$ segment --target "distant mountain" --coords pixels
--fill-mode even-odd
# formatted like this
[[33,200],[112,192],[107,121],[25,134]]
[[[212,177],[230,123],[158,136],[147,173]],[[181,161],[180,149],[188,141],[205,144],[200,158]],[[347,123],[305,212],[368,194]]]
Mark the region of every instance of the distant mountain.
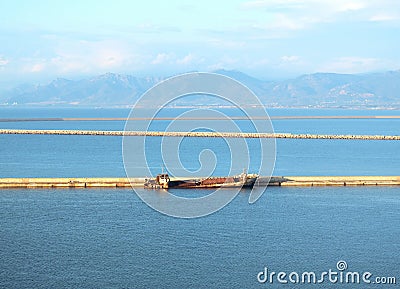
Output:
[[[235,79],[249,87],[259,97],[263,104],[274,107],[280,106],[287,107],[393,107],[400,108],[400,70],[381,73],[365,74],[345,74],[319,73],[304,75],[294,79],[279,81],[265,81],[250,76],[239,71],[219,70],[215,72]],[[22,85],[0,94],[0,104],[69,105],[104,106],[120,106],[133,105],[143,92],[163,79],[150,77],[142,78],[126,75],[109,73],[95,77],[76,81],[58,78],[46,85]],[[204,98],[196,98],[196,104],[209,104],[208,102],[200,103]]]
[[0,98],[0,102],[23,104],[66,105],[124,105],[134,103],[142,93],[161,80],[154,78],[137,78],[133,76],[108,73],[100,76],[82,80],[75,81],[59,78],[46,85],[25,85],[17,87],[10,91],[4,93]]
[[273,90],[266,92],[266,96],[268,96],[278,104],[282,103],[295,106],[302,106],[306,105],[311,106],[334,107],[342,106],[371,107],[376,107],[380,106],[391,107],[395,106],[400,107],[400,71],[395,71],[391,72],[360,75],[319,73],[301,76],[295,79],[281,82],[274,86]]

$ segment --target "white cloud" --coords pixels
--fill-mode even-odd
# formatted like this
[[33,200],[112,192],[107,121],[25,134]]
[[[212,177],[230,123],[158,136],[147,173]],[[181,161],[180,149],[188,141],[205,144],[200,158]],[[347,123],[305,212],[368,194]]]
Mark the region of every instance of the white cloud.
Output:
[[155,65],[164,64],[169,61],[173,58],[173,56],[172,54],[162,53],[158,53],[156,57],[151,61],[151,64]]
[[[400,0],[256,0],[237,5],[235,1],[216,6],[226,6],[226,13],[216,20],[200,5],[191,12],[197,15],[182,15],[182,19],[158,19],[155,25],[145,17],[129,24],[99,30],[95,29],[81,32],[52,30],[34,31],[11,37],[12,32],[1,36],[2,43],[7,43],[2,52],[6,58],[0,55],[1,78],[36,77],[63,77],[99,74],[106,72],[155,74],[164,75],[192,70],[211,70],[221,68],[241,70],[245,72],[251,70],[265,73],[279,70],[280,74],[306,73],[318,70],[344,72],[365,72],[386,67],[391,70],[393,63],[400,65],[398,60],[395,29],[400,18]],[[199,15],[212,19],[209,21],[185,21]],[[23,44],[16,49],[11,45],[19,38]],[[344,55],[372,57],[371,58],[339,57]],[[388,58],[383,65],[379,58]],[[380,25],[379,21],[386,21],[385,25]],[[175,26],[179,29],[174,29],[168,25]]]
[[18,67],[24,74],[28,74],[30,73],[34,74],[38,74],[44,71],[48,67],[46,59],[40,58],[21,58],[18,63],[16,63]]
[[310,18],[301,17],[296,19],[296,18],[290,16],[283,13],[277,13],[273,15],[273,20],[269,25],[268,23],[269,28],[283,29],[288,30],[298,30],[303,29],[308,25]]
[[289,63],[297,62],[301,59],[300,58],[299,56],[294,56],[295,55],[291,56],[282,56],[281,59],[282,62]]
[[332,61],[322,66],[319,71],[327,72],[344,73],[360,73],[377,70],[384,69],[390,69],[386,60],[375,58],[350,57],[341,57],[332,60]]
[[72,54],[63,54],[52,58],[48,60],[49,63],[52,69],[57,73],[64,74],[75,73],[79,71],[82,73],[86,73],[90,72],[90,69],[88,63],[88,59],[85,60],[80,58],[79,56]]
[[373,22],[379,22],[390,21],[399,20],[400,18],[399,16],[392,15],[386,14],[377,14],[372,16],[371,16],[369,20]]
[[230,56],[223,56],[216,62],[210,65],[208,65],[207,70],[214,71],[212,70],[225,69],[236,69],[237,63],[238,65],[239,60],[238,58],[234,58]]
[[130,70],[132,67],[140,65],[145,56],[140,56],[132,51],[126,44],[118,41],[66,41],[62,40],[59,45],[55,48],[55,54],[47,60],[49,68],[56,72],[64,74],[77,73],[101,73],[118,70]]
[[99,74],[107,72],[120,72],[131,71],[134,69],[140,69],[145,66],[143,62],[149,60],[147,55],[141,55],[135,53],[124,44],[114,41],[74,41],[64,38],[56,38],[56,45],[51,49],[45,53],[39,52],[33,52],[30,57],[20,58],[13,60],[13,65],[8,69],[10,73],[18,73],[41,75],[51,75],[54,77],[61,76],[66,77],[70,75]]
[[30,72],[31,72],[35,73],[40,72],[44,70],[45,66],[43,63],[38,63],[34,64],[34,65],[30,67]]
[[0,68],[7,65],[10,61],[7,59],[1,56],[0,57]]
[[168,53],[158,53],[156,57],[152,60],[151,59],[151,64],[156,65],[162,65],[167,66],[176,64],[183,65],[189,65],[193,64],[200,63],[205,59],[197,58],[194,54],[190,53],[180,58],[177,58],[176,54]]
[[351,0],[353,1],[345,0],[327,1],[315,0],[258,0],[254,1],[249,1],[242,4],[242,7],[246,9],[259,9],[263,8],[265,12],[266,11],[278,11],[282,12],[309,11],[312,13],[318,10],[326,12],[331,11],[335,12],[339,11],[343,12],[348,11],[355,11],[363,9],[380,3],[382,8],[382,6],[388,8],[393,4],[393,0],[386,1],[392,3],[383,3],[384,1],[376,0]]
[[188,65],[192,63],[195,59],[195,56],[194,58],[193,54],[189,53],[189,54],[180,59],[177,59],[176,63],[179,64],[184,65]]
[[267,8],[270,9],[297,9],[302,7],[309,2],[317,2],[314,0],[315,1],[294,0],[256,0],[254,1],[250,1],[244,2],[241,6],[242,8],[253,9]]
[[344,12],[355,11],[361,10],[367,7],[366,4],[361,1],[357,1],[347,2],[349,1],[343,2],[345,3],[339,1],[338,3],[337,1],[338,7],[337,5],[336,11],[340,12]]
[[309,70],[309,63],[301,57],[296,55],[285,55],[281,57],[280,57],[278,61],[274,63],[275,68],[286,71],[290,72],[297,71],[300,73]]
[[[341,0],[331,1],[309,0],[257,0],[255,1],[249,1],[242,4],[241,8],[256,14],[265,14],[263,22],[259,22],[255,24],[259,28],[267,30],[269,29],[292,30],[306,29],[311,27],[320,23],[329,23],[361,21],[381,21],[396,20],[400,19],[400,15],[393,15],[393,11],[400,11],[400,3],[396,0]],[[260,19],[258,16],[254,19]]]

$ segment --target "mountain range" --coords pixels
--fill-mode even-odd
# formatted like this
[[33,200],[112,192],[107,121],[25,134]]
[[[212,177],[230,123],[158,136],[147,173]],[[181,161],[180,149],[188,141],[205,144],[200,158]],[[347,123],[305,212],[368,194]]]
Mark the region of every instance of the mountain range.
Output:
[[[293,79],[274,81],[267,81],[252,77],[239,71],[219,70],[214,72],[233,78],[249,87],[259,98],[263,104],[269,107],[345,107],[374,108],[378,107],[393,108],[400,108],[400,70],[377,73],[363,74],[347,74],[319,73],[303,75]],[[56,79],[45,85],[22,85],[0,93],[0,105],[42,105],[65,106],[128,106],[134,104],[145,91],[162,80],[162,78],[148,77],[139,77],[111,73],[107,73],[102,75],[80,80],[71,80],[60,78]],[[201,98],[193,100],[198,105],[203,105],[211,103],[201,103]]]

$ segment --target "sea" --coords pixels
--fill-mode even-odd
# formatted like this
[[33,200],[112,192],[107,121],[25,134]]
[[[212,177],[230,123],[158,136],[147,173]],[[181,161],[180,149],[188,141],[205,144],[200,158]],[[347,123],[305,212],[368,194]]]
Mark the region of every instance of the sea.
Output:
[[[250,190],[242,190],[231,203],[211,215],[193,219],[181,219],[164,215],[147,206],[131,188],[76,189],[0,189],[0,288],[397,288],[400,281],[400,188],[388,186],[368,187],[269,187],[256,203],[248,204]],[[122,148],[123,137],[56,135],[0,135],[0,177],[125,177]],[[400,141],[287,139],[277,139],[273,176],[291,176],[400,175]],[[400,135],[400,119],[353,118],[349,119],[272,119],[274,132],[322,134]],[[104,108],[39,108],[18,107],[0,107],[0,119],[15,118],[124,118],[130,114],[130,109]],[[179,148],[181,162],[190,172],[200,169],[199,153],[206,149],[213,150],[216,160],[215,175],[224,175],[229,164],[226,144],[219,139],[199,139],[184,140]],[[0,122],[0,128],[25,129],[124,130],[125,121],[40,121]],[[399,110],[293,109],[267,109],[269,116],[400,116]],[[152,173],[160,172],[165,165],[158,157],[160,142],[156,139],[147,149],[152,156],[149,161]],[[257,146],[251,144],[249,174],[259,166]],[[194,190],[187,193],[193,197],[207,195],[209,190]],[[165,111],[163,116],[172,116],[183,111],[173,108]],[[345,279],[348,272],[360,276],[359,282]],[[154,126],[154,130],[164,127],[169,120],[161,120]],[[223,108],[227,115],[236,113]],[[315,272],[315,279],[306,279]],[[238,124],[245,129],[247,124]]]

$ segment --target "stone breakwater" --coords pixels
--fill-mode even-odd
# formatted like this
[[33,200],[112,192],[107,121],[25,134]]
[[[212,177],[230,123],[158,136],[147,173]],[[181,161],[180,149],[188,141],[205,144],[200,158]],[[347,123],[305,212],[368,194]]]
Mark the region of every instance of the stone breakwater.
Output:
[[[45,121],[111,121],[120,121],[135,120],[133,121],[148,120],[156,121],[159,120],[172,120],[176,121],[195,120],[225,120],[225,118],[217,117],[150,117],[132,117],[128,118],[104,117],[78,117],[74,118],[0,118],[0,122],[22,122]],[[390,115],[368,116],[343,115],[341,116],[335,115],[329,116],[317,116],[272,116],[268,117],[264,116],[255,116],[251,117],[252,121],[256,119],[261,120],[269,119],[273,120],[286,120],[309,119],[400,119],[400,115]],[[230,116],[229,119],[234,120],[249,120],[249,117],[241,116]]]
[[263,138],[308,139],[332,139],[355,140],[400,140],[400,135],[341,135],[319,134],[302,134],[280,133],[255,133],[233,132],[175,132],[153,131],[110,131],[76,130],[35,130],[13,129],[0,129],[0,134],[25,134],[48,135],[81,135],[104,136],[143,136],[174,137],[211,137],[234,138]]
[[[0,188],[29,188],[33,189],[38,188],[122,188],[135,187],[144,188],[145,178],[61,178],[0,178]],[[269,177],[259,177],[254,186],[264,186],[269,185],[274,186],[291,187],[308,186],[306,187],[323,186],[400,186],[400,176],[281,176]]]

